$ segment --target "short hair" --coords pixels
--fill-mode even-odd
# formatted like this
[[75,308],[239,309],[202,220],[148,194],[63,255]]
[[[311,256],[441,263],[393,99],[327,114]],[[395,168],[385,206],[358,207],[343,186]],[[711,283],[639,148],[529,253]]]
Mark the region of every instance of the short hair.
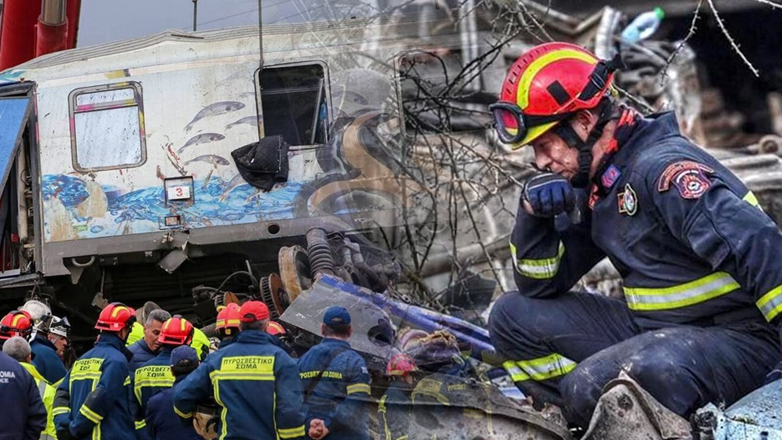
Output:
[[153,321],[157,321],[163,323],[172,317],[171,316],[170,313],[162,309],[157,309],[150,312],[146,318],[145,325],[150,325]]
[[352,324],[346,324],[332,325],[324,323],[323,336],[331,336],[346,337],[348,334]]
[[264,320],[263,320],[246,323],[247,322],[241,322],[240,325],[240,329],[241,331],[250,330],[264,330],[264,325],[270,321],[268,319]]
[[19,362],[25,362],[31,354],[31,347],[27,340],[20,336],[16,336],[7,340],[3,345],[2,351]]

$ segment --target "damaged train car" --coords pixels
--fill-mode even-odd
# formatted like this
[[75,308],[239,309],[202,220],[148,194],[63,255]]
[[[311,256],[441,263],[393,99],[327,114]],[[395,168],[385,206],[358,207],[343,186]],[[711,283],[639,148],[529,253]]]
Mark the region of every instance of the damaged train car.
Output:
[[[195,317],[208,333],[218,303],[261,297],[303,346],[312,344],[320,315],[329,304],[341,303],[359,316],[352,343],[378,372],[395,350],[435,347],[432,362],[461,356],[474,379],[455,383],[431,379],[455,394],[448,411],[438,413],[441,424],[422,423],[420,433],[438,435],[436,426],[452,426],[453,417],[465,422],[464,438],[511,438],[523,431],[531,438],[571,439],[565,426],[509,399],[516,387],[489,374],[499,366],[480,317],[498,291],[513,289],[508,241],[518,201],[519,183],[529,172],[529,156],[509,154],[488,128],[487,106],[494,101],[508,65],[533,41],[515,10],[503,14],[468,2],[440,7],[423,1],[375,17],[289,25],[251,27],[193,33],[170,31],[148,37],[48,55],[0,73],[0,168],[2,179],[0,294],[14,305],[26,296],[41,298],[73,318],[76,342],[90,343],[96,308],[111,300],[138,306],[152,300],[170,312]],[[691,55],[686,53],[667,72],[674,80],[663,87],[656,80],[670,47],[649,42],[617,81],[652,106],[668,105],[678,111],[684,130],[697,138],[700,101]],[[745,180],[766,210],[779,224],[782,165],[779,139],[771,135],[750,146],[716,154]],[[600,56],[610,57],[623,15],[607,7],[584,21],[549,11],[547,25],[552,36],[592,46]],[[611,277],[610,268],[586,278],[597,283]]]

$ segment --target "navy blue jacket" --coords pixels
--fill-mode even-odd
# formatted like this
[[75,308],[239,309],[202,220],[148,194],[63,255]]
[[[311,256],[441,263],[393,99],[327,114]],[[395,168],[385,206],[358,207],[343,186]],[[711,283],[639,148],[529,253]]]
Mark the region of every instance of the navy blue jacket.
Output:
[[0,352],[0,407],[3,411],[0,433],[0,440],[38,440],[41,433],[46,427],[47,413],[33,377],[15,360],[4,353]]
[[[331,338],[324,338],[322,342],[311,349],[300,358],[298,364],[303,390],[307,389],[310,383],[321,371],[325,370],[322,377],[312,391],[305,404],[307,427],[313,418],[322,419],[329,430],[328,438],[332,440],[349,439],[369,439],[368,412],[368,403],[370,392],[370,379],[364,359],[356,352],[350,348],[348,342]],[[329,365],[325,364],[336,349],[344,350]]]
[[272,342],[270,335],[258,330],[247,330],[238,334],[230,345],[210,354],[201,365],[174,389],[174,412],[185,420],[191,418],[199,402],[212,398],[223,408],[220,421],[216,428],[221,440],[285,439],[303,438],[305,430],[302,408],[301,385],[294,360]]
[[[159,392],[149,399],[146,406],[146,427],[151,438],[155,440],[204,440],[199,436],[191,423],[185,425],[175,413],[173,399],[174,388],[170,387]],[[181,375],[175,379],[174,387],[180,384],[187,376]]]
[[592,193],[591,209],[583,205],[583,222],[559,233],[553,219],[532,217],[520,208],[510,244],[516,267],[515,279],[521,293],[532,297],[547,297],[567,291],[599,260],[607,256],[623,277],[625,298],[640,328],[651,329],[680,325],[730,325],[747,319],[777,323],[782,307],[782,233],[760,208],[755,197],[739,179],[714,158],[681,135],[674,114],[666,113],[649,119],[637,118],[628,137],[610,159],[610,165],[601,172]]
[[129,366],[131,373],[144,364],[157,356],[157,353],[151,350],[143,338],[127,347],[128,350],[132,355]]
[[379,421],[382,425],[383,432],[380,439],[387,440],[406,440],[408,436],[412,407],[410,399],[410,395],[412,391],[412,387],[403,381],[396,380],[391,382],[379,403],[378,408],[378,415]]
[[55,426],[58,431],[69,429],[72,435],[79,439],[136,440],[132,404],[133,396],[127,361],[131,356],[122,340],[114,333],[102,332],[94,347],[77,360],[58,388],[53,409]]
[[49,341],[47,337],[37,333],[35,337],[30,344],[33,355],[32,363],[48,383],[55,386],[59,385],[59,381],[65,377],[67,371],[62,360],[57,354],[56,347]]
[[132,384],[136,407],[135,419],[137,431],[137,436],[140,440],[144,440],[150,438],[145,427],[145,416],[148,402],[151,397],[165,389],[169,389],[174,383],[174,378],[171,372],[171,353],[175,347],[169,346],[164,346],[156,357],[150,360],[137,368],[132,374]]

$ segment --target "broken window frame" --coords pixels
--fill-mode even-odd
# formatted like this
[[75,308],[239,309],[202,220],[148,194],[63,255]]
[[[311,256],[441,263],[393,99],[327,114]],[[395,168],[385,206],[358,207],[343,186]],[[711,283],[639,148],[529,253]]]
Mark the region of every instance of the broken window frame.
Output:
[[[147,162],[147,155],[142,90],[141,83],[133,81],[100,85],[74,89],[69,95],[69,105],[71,152],[72,165],[75,170],[82,172],[114,170],[141,167]],[[75,118],[79,114],[125,108],[137,107],[138,122],[140,158],[136,163],[90,167],[81,166],[78,160],[78,149]],[[93,104],[77,105],[79,96],[124,89],[129,89],[133,91],[133,100],[110,101]]]
[[[257,110],[260,115],[263,126],[262,137],[269,136],[266,119],[263,110],[264,100],[264,92],[261,86],[261,73],[265,70],[312,66],[319,66],[322,70],[323,74],[321,81],[320,89],[317,93],[318,99],[318,103],[313,114],[312,135],[309,143],[302,143],[298,145],[290,144],[292,149],[298,149],[298,147],[310,147],[328,143],[330,139],[329,127],[333,119],[332,112],[331,89],[328,65],[324,60],[307,60],[302,61],[261,66],[254,74],[254,78],[256,90],[256,96],[258,97]],[[325,103],[327,111],[324,137],[326,137],[322,143],[315,143],[314,139],[317,134],[317,126],[320,103]]]

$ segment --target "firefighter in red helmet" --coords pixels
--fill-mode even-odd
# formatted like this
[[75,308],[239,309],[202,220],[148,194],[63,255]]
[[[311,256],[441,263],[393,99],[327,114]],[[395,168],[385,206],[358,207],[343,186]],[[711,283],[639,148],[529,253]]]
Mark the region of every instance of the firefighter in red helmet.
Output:
[[410,402],[410,396],[415,384],[414,374],[419,371],[412,357],[402,352],[391,357],[386,366],[386,375],[391,381],[378,406],[378,418],[383,422],[383,433],[381,438],[385,440],[397,440],[406,438],[409,434],[409,428],[412,406]]
[[148,361],[136,370],[132,379],[134,396],[138,407],[135,415],[136,421],[137,437],[146,438],[145,417],[149,400],[156,394],[173,386],[175,379],[170,370],[172,353],[175,348],[184,345],[189,345],[192,341],[195,329],[193,325],[181,316],[177,315],[163,322],[158,339],[161,346],[161,351],[156,357]]
[[[756,198],[739,179],[715,159],[681,134],[673,112],[642,116],[612,99],[613,72],[621,62],[601,60],[578,45],[550,42],[530,49],[513,64],[503,85],[499,102],[490,107],[499,139],[515,148],[531,146],[538,172],[526,181],[510,242],[518,291],[502,295],[492,309],[489,326],[493,344],[507,360],[504,366],[520,389],[538,401],[562,405],[570,422],[586,428],[604,385],[624,370],[666,407],[685,417],[712,400],[730,404],[762,384],[765,376],[780,359],[778,328],[782,311],[782,233],[758,206]],[[607,256],[623,277],[624,300],[570,290],[587,271]]]
[[0,341],[4,341],[16,336],[20,336],[29,341],[31,335],[33,330],[33,320],[28,312],[15,310],[5,315],[0,322]]
[[224,348],[231,344],[233,340],[240,331],[240,320],[241,316],[240,311],[240,306],[234,303],[230,303],[220,309],[217,316],[215,329],[219,333],[221,338],[219,348]]
[[101,312],[95,326],[100,331],[100,335],[94,347],[78,359],[58,387],[53,410],[58,440],[90,438],[108,438],[122,440],[135,440],[135,428],[131,403],[132,390],[130,381],[128,365],[131,354],[124,346],[135,318],[135,310],[121,303],[113,303],[106,306]]

